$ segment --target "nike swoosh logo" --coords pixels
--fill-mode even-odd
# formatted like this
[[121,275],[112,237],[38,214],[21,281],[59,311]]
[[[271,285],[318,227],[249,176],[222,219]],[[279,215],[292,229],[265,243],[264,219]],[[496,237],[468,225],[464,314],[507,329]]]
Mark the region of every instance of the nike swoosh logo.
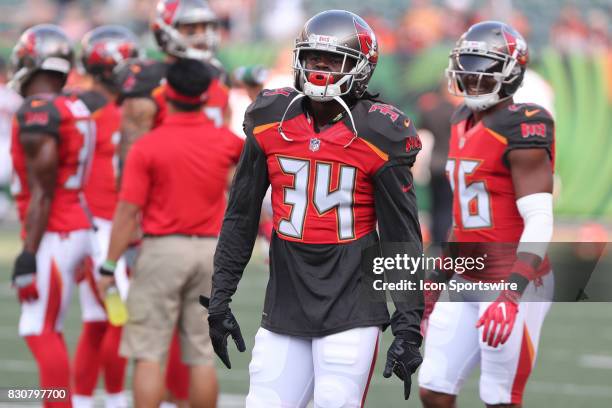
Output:
[[413,184],[412,183],[406,186],[402,186],[402,191],[406,193],[410,191],[412,188]]
[[538,109],[535,109],[530,111],[528,110],[525,111],[525,115],[528,117],[530,117],[540,112],[542,110]]

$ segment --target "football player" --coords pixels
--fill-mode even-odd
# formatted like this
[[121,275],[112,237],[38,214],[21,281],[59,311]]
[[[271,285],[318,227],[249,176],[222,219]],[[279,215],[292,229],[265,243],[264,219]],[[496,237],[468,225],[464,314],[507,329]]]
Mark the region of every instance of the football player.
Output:
[[[88,108],[79,98],[60,95],[73,64],[73,48],[65,33],[57,26],[44,24],[32,27],[22,34],[12,53],[12,87],[26,99],[15,115],[11,152],[15,174],[12,191],[15,196],[22,225],[23,249],[15,261],[12,280],[21,303],[19,334],[24,338],[38,365],[40,388],[51,389],[59,388],[70,389],[69,359],[62,333],[63,320],[69,303],[77,266],[91,253],[91,225],[81,199],[84,182],[95,143],[95,129]],[[45,403],[49,407],[71,407],[69,397],[65,400]]]
[[[516,284],[517,290],[501,291],[495,300],[481,301],[483,293],[474,293],[462,298],[462,302],[439,302],[433,307],[436,298],[426,294],[426,313],[432,309],[426,338],[424,362],[419,374],[420,396],[425,407],[454,407],[462,384],[476,366],[480,365],[480,397],[487,407],[520,407],[525,386],[534,364],[542,324],[550,305],[552,278],[546,252],[553,230],[553,215],[554,123],[549,113],[537,104],[515,104],[512,97],[521,84],[528,61],[528,50],[525,41],[515,29],[501,22],[489,21],[473,25],[459,40],[451,53],[447,74],[450,92],[463,97],[464,102],[453,115],[448,162],[446,168],[454,196],[453,205],[454,224],[452,241],[456,241],[458,254],[489,254],[483,271],[474,270],[451,278],[460,281],[504,281]],[[521,303],[521,298],[533,301]]]
[[[138,60],[125,64],[118,71],[118,78],[120,85],[120,100],[122,110],[120,147],[119,155],[121,164],[125,161],[130,147],[138,138],[160,124],[166,115],[167,107],[166,95],[168,88],[165,83],[166,70],[170,63],[178,58],[185,58],[199,60],[205,63],[213,73],[213,80],[207,92],[207,101],[203,111],[214,121],[217,126],[221,126],[229,122],[229,91],[226,83],[227,77],[221,64],[214,56],[219,41],[218,18],[205,0],[158,0],[156,12],[151,28],[158,45],[166,55],[166,61]],[[168,388],[176,399],[188,400],[189,368],[181,363],[178,336],[175,335],[170,349],[166,381]]]
[[227,86],[227,77],[221,63],[214,57],[219,38],[218,29],[218,19],[205,0],[158,0],[155,18],[151,25],[154,36],[158,45],[167,57],[165,62],[159,62],[150,60],[138,61],[125,65],[119,72],[121,87],[121,101],[123,114],[122,125],[121,158],[124,158],[130,145],[143,134],[160,124],[166,114],[167,104],[165,97],[165,75],[168,65],[176,58],[196,59],[206,63],[214,74],[214,79],[208,92],[208,98],[204,111],[219,127],[229,121],[229,94]]
[[[381,241],[411,242],[422,246],[411,169],[420,148],[420,141],[412,122],[397,108],[378,101],[366,89],[378,61],[378,46],[374,32],[362,18],[348,11],[332,10],[317,14],[306,23],[294,46],[294,88],[263,90],[246,112],[244,125],[247,139],[233,183],[216,253],[211,298],[200,298],[209,311],[210,336],[216,353],[227,367],[231,369],[226,339],[231,334],[240,352],[245,350],[245,344],[229,304],[251,254],[257,233],[262,199],[271,184],[274,226],[270,251],[270,273],[261,325],[256,336],[250,368],[250,386],[246,407],[305,407],[312,398],[316,407],[363,407],[376,356],[382,329],[390,325],[386,302],[370,302],[360,296],[363,278],[361,274],[362,250],[378,243],[377,222]],[[417,295],[410,301],[397,304],[391,322],[394,340],[388,352],[383,376],[390,377],[394,371],[404,382],[404,396],[408,399],[411,375],[421,363],[419,326],[422,310],[421,299]]]
[[[96,146],[90,175],[85,187],[85,197],[93,218],[95,230],[94,260],[86,264],[83,278],[79,285],[82,318],[84,323],[77,347],[74,366],[75,395],[73,401],[76,408],[93,407],[93,394],[101,367],[104,373],[107,407],[126,407],[127,402],[123,394],[126,360],[118,355],[118,348],[121,335],[121,328],[108,323],[102,299],[98,295],[96,285],[98,269],[104,261],[109,243],[112,219],[117,200],[117,183],[118,161],[117,148],[119,141],[120,109],[116,102],[118,91],[112,70],[121,62],[129,58],[138,58],[140,54],[138,42],[134,34],[124,27],[108,25],[96,28],[85,35],[81,43],[81,64],[92,81],[91,89],[78,95],[88,105],[96,124]],[[124,296],[127,289],[127,278],[125,264],[122,259],[116,272],[116,281]]]

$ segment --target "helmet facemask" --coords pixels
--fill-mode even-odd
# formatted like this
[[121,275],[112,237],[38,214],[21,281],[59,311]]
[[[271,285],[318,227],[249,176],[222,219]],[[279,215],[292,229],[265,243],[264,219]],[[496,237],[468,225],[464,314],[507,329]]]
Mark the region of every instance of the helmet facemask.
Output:
[[[204,22],[180,23],[175,26],[169,25],[162,21],[157,23],[160,32],[159,35],[164,36],[163,42],[166,45],[163,47],[165,52],[175,57],[199,60],[209,60],[213,58],[219,41],[218,33],[215,22]],[[179,31],[179,24],[189,25],[198,23],[206,25],[205,31],[200,33],[190,34],[184,34]]]
[[[297,88],[311,99],[320,102],[326,102],[338,97],[351,94],[360,97],[366,89],[362,84],[367,82],[372,71],[366,56],[346,47],[336,46],[326,42],[309,41],[309,42],[297,42],[294,50],[293,67]],[[329,58],[336,56],[342,60],[339,70],[333,71],[319,70],[307,67],[307,57],[318,53],[327,53]]]

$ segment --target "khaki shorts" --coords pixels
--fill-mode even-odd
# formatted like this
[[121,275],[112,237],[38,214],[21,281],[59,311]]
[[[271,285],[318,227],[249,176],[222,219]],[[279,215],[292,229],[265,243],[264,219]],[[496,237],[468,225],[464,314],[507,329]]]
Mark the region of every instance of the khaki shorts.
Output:
[[213,351],[209,335],[206,310],[199,304],[199,295],[210,296],[213,267],[213,257],[217,242],[217,238],[207,238],[172,236],[165,237],[145,238],[134,269],[127,300],[127,306],[129,318],[123,330],[120,353],[126,357],[151,361],[164,361],[175,327],[178,328],[183,362],[188,365],[213,365]]

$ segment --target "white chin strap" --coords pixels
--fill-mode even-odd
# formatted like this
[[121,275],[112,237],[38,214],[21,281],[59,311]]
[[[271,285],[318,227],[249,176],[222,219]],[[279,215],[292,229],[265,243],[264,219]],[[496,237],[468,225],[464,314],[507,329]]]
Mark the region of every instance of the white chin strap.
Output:
[[499,94],[495,93],[496,94],[490,94],[479,96],[473,96],[465,95],[464,98],[465,103],[468,108],[474,111],[484,111],[500,102]]
[[320,102],[325,102],[333,100],[343,94],[342,93],[341,86],[349,80],[351,76],[349,75],[345,75],[336,83],[324,85],[316,85],[306,80],[304,81],[303,90],[304,94],[313,100]]
[[[329,99],[325,99],[325,101],[334,100],[339,103],[342,107],[347,113],[350,119],[353,132],[353,136],[349,142],[342,147],[347,148],[357,137],[357,133],[355,123],[353,117],[349,108],[345,101],[341,97],[336,95],[337,96],[329,96]],[[315,101],[319,101],[319,100],[308,95],[304,92],[298,94],[291,100],[286,109],[277,128],[284,141],[291,142],[294,140],[286,136],[282,128],[283,123],[288,112],[291,106],[297,101],[302,99],[303,97],[308,96]],[[324,88],[326,87],[318,86],[320,88]]]

